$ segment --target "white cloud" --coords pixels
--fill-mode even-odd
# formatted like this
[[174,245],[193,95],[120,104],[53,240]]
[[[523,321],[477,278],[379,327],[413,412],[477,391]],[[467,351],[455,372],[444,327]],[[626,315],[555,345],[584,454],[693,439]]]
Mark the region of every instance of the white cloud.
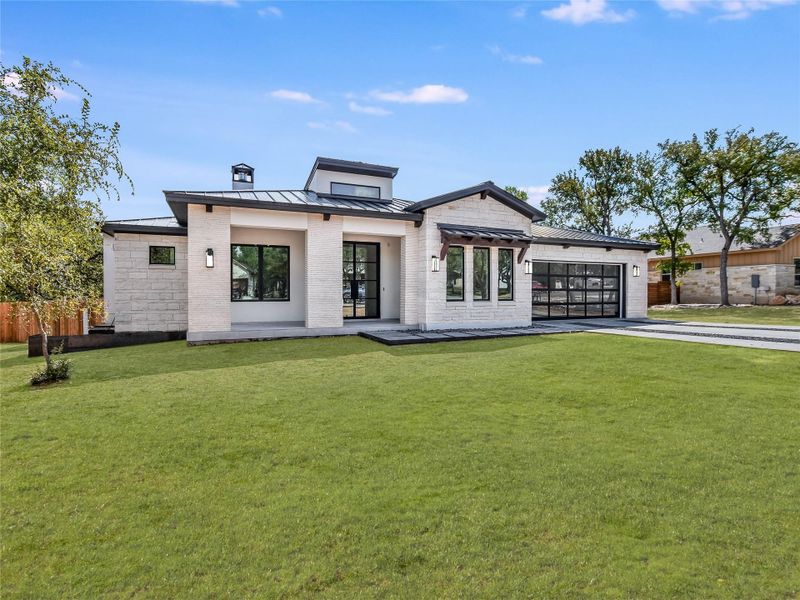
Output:
[[388,102],[421,104],[454,103],[461,103],[467,101],[469,95],[465,90],[440,84],[427,84],[413,89],[409,91],[374,91],[370,92],[370,96],[375,99]]
[[262,17],[268,17],[281,18],[283,15],[282,11],[279,7],[273,6],[268,6],[266,7],[260,8],[257,12],[258,15]]
[[742,20],[750,17],[753,13],[766,10],[780,6],[794,5],[798,0],[657,0],[658,5],[672,15],[696,14],[706,9],[716,12],[711,20]]
[[[22,96],[23,93],[20,87],[20,77],[18,73],[10,72],[3,77],[3,86],[9,88],[10,93],[17,96]],[[51,86],[48,91],[54,96],[56,100],[75,101],[79,100],[78,96],[61,88],[55,86]]]
[[550,19],[569,22],[575,25],[582,25],[593,22],[614,23],[621,23],[631,20],[636,15],[632,8],[620,13],[608,7],[607,0],[568,0],[568,3],[549,9],[541,11],[541,14]]
[[376,116],[386,116],[392,114],[390,111],[381,107],[372,106],[368,106],[359,104],[354,101],[350,101],[348,105],[351,112],[366,114]]
[[525,18],[527,15],[528,7],[523,5],[515,8],[509,13],[512,18],[520,20]]
[[539,65],[543,63],[543,60],[537,56],[528,54],[526,55],[520,55],[504,52],[498,45],[488,46],[488,50],[493,54],[500,57],[503,61],[512,63],[532,65]]
[[528,201],[532,204],[540,206],[542,201],[547,197],[549,186],[547,185],[542,185],[538,186],[522,186],[521,189],[528,193]]
[[308,122],[307,126],[312,129],[319,130],[337,132],[352,133],[356,133],[357,129],[350,123],[339,119],[338,121],[328,122]]
[[306,104],[319,104],[323,103],[306,92],[283,89],[280,89],[269,92],[269,96],[277,99]]

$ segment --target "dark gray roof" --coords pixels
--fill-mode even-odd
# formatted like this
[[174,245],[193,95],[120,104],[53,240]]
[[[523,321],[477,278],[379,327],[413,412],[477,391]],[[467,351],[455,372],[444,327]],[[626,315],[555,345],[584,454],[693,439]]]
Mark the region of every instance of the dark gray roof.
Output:
[[[756,249],[767,249],[777,247],[800,233],[800,224],[790,224],[768,228],[766,236],[757,236],[753,243],[735,242],[730,249],[736,251]],[[692,254],[720,253],[725,242],[723,236],[707,227],[702,227],[687,232],[685,241],[689,244]]]
[[659,244],[647,241],[592,233],[571,229],[551,227],[534,223],[531,227],[531,232],[533,239],[533,243],[555,245],[564,245],[646,250],[653,250],[658,248]]
[[413,204],[406,208],[410,212],[422,212],[427,209],[473,195],[480,194],[484,197],[488,195],[512,209],[528,217],[533,221],[540,221],[546,218],[546,215],[526,202],[522,201],[490,181],[486,181],[477,185],[437,196]]
[[174,235],[185,236],[187,233],[186,227],[181,226],[175,217],[156,217],[154,218],[148,218],[105,221],[102,227],[102,232],[112,235],[115,233],[146,233],[164,235]]
[[380,177],[395,178],[399,168],[370,163],[322,157],[317,156],[304,188],[308,189],[315,172],[319,169],[329,171],[349,173]]
[[502,240],[503,241],[521,241],[530,243],[532,238],[525,232],[521,230],[505,229],[486,227],[479,227],[467,225],[461,225],[438,223],[438,229],[446,233],[457,236]]
[[167,202],[180,223],[186,223],[187,204],[206,204],[298,212],[325,213],[330,214],[406,220],[411,221],[422,221],[422,215],[410,213],[405,210],[411,203],[400,199],[379,202],[317,193],[305,190],[228,190],[226,191],[164,191]]

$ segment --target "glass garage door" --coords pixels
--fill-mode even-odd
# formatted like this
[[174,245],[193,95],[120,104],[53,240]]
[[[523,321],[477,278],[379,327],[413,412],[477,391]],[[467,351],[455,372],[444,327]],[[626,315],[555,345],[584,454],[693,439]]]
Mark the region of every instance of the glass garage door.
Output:
[[621,278],[621,266],[615,264],[534,262],[532,281],[532,319],[619,317],[622,297]]

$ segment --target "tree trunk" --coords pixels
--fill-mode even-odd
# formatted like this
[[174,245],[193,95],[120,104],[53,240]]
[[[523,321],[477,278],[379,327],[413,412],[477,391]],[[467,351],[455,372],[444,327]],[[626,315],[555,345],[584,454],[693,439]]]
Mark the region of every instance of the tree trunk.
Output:
[[730,242],[726,242],[720,254],[720,304],[723,306],[730,306],[728,286],[727,268],[728,262],[728,254],[730,247]]
[[676,262],[677,258],[677,252],[675,246],[671,245],[670,279],[670,303],[674,305],[678,304],[677,285],[677,266]]
[[48,346],[48,335],[46,328],[38,310],[34,308],[34,313],[36,317],[36,320],[40,335],[41,347],[42,353],[46,363],[48,370],[51,368],[51,358]]

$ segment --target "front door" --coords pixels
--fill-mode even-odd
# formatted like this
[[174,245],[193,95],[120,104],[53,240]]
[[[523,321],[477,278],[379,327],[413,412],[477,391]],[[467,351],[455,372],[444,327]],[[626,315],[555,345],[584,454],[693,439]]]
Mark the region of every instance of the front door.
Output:
[[343,315],[344,319],[365,318],[380,318],[379,308],[380,300],[379,290],[380,280],[379,266],[380,260],[380,245],[376,243],[355,242],[345,241],[343,245],[343,282],[342,286],[343,302]]

